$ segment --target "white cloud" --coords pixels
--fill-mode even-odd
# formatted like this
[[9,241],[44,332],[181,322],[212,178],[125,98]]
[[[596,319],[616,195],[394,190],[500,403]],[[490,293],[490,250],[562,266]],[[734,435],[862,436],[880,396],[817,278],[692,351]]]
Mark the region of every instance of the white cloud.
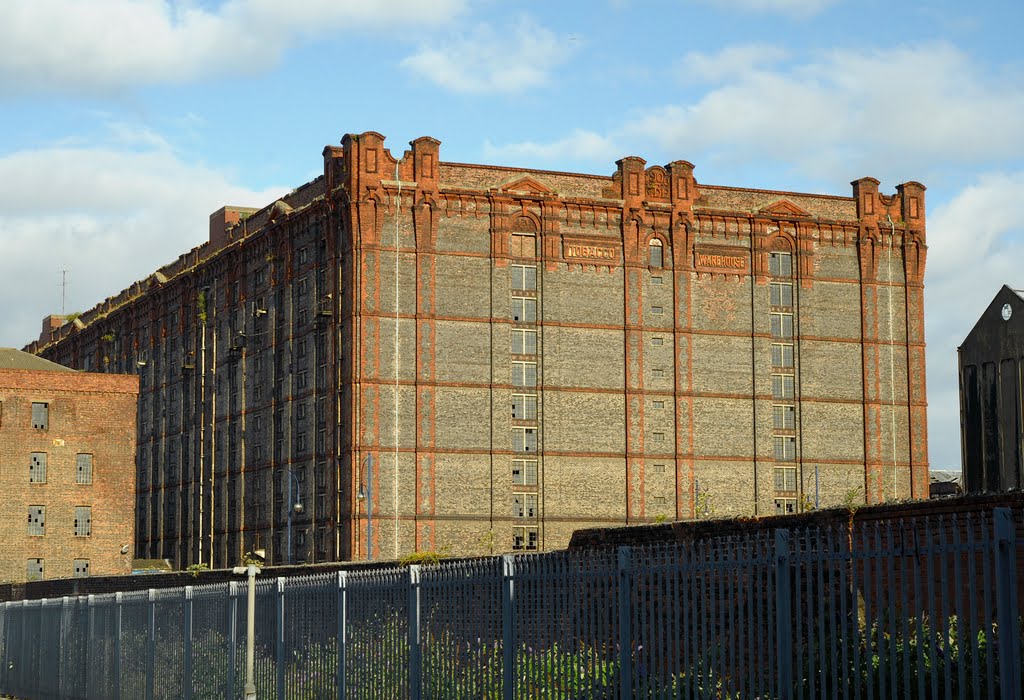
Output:
[[934,467],[959,467],[959,409],[957,349],[1001,286],[1024,287],[1024,274],[1019,263],[1024,257],[1024,228],[1019,213],[1020,194],[1024,189],[1024,170],[1010,173],[990,173],[982,176],[950,200],[929,213],[927,229],[929,251],[925,284],[926,294],[926,329],[928,373],[929,443]]
[[92,146],[70,146],[18,152],[0,158],[0,227],[0,298],[20,300],[8,306],[0,322],[0,346],[21,346],[38,337],[42,317],[61,310],[60,269],[69,269],[66,311],[85,310],[173,260],[208,237],[208,215],[225,204],[263,206],[288,190],[280,187],[258,193],[233,184],[224,173],[180,160],[170,149],[157,145],[159,139],[138,139],[138,148],[125,148],[115,142]]
[[732,10],[759,13],[774,13],[787,15],[797,19],[808,18],[817,14],[829,6],[836,4],[838,0],[702,0],[707,4],[711,4],[718,9],[727,11]]
[[713,83],[728,78],[742,77],[754,71],[763,70],[787,58],[790,53],[783,48],[766,44],[751,44],[727,47],[714,54],[699,52],[688,53],[680,62],[679,66],[682,80],[689,82],[706,82]]
[[17,0],[6,4],[4,22],[0,24],[0,85],[7,96],[59,89],[88,93],[156,83],[176,83],[217,75],[255,73],[275,64],[283,51],[303,37],[383,27],[437,25],[461,12],[465,0],[296,0],[286,3],[275,0],[229,0],[214,10],[206,10],[196,3],[167,0]]
[[423,78],[453,92],[480,94],[487,93],[512,94],[544,85],[549,81],[551,71],[566,60],[580,42],[574,38],[562,38],[524,18],[512,32],[500,34],[487,24],[477,25],[471,32],[437,45],[422,48],[416,53],[404,59],[401,65]]
[[540,143],[529,141],[506,145],[495,145],[488,141],[484,145],[484,157],[488,160],[498,160],[502,162],[531,164],[535,166],[538,161],[552,162],[579,161],[588,161],[607,163],[618,159],[622,154],[619,148],[611,139],[591,131],[577,130],[568,136],[555,142]]

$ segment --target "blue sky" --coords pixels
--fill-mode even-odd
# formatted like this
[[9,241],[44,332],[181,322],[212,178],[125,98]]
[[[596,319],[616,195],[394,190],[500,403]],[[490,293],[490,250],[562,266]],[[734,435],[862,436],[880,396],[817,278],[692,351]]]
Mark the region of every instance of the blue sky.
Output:
[[0,345],[21,346],[38,335],[42,316],[62,310],[61,270],[67,270],[66,311],[87,309],[206,239],[208,214],[225,204],[260,206],[321,173],[320,151],[349,132],[380,131],[396,156],[418,135],[442,140],[442,159],[610,174],[619,157],[638,154],[650,163],[690,160],[699,182],[849,195],[849,181],[870,174],[891,194],[898,183],[914,179],[927,185],[929,258],[926,280],[930,445],[932,468],[959,466],[956,348],[1002,283],[1024,287],[1021,194],[1024,190],[1024,55],[1017,46],[1024,13],[1020,2],[845,2],[841,0],[521,0],[288,0],[8,0],[0,36],[0,252]]

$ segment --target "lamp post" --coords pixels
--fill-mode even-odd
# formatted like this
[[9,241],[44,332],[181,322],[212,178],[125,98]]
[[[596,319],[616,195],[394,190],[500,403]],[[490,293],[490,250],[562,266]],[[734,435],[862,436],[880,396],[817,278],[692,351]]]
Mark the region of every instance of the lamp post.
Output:
[[[288,565],[292,563],[293,558],[291,529],[292,531],[292,513],[301,514],[304,508],[301,500],[301,496],[298,479],[292,472],[290,464],[287,471],[289,478],[288,505],[287,534]],[[292,485],[293,481],[296,487],[296,497],[294,502],[292,498]]]
[[367,561],[372,560],[372,472],[373,454],[368,454],[365,460],[366,468],[366,481],[364,486],[361,482],[357,496],[357,500],[366,500],[367,525],[366,530],[367,535],[366,556]]
[[248,579],[247,598],[247,623],[246,646],[246,679],[244,689],[244,700],[256,700],[256,691],[254,681],[254,647],[255,625],[255,576],[261,572],[261,568],[253,564],[247,566],[235,567],[231,570],[237,575],[247,575]]

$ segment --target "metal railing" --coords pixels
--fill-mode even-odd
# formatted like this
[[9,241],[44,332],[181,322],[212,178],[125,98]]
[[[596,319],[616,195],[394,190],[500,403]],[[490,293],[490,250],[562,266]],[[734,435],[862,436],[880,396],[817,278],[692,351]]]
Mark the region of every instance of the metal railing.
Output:
[[[410,567],[259,581],[257,591],[255,653],[258,698],[482,698],[732,698],[983,698],[1021,700],[1022,667],[1017,554],[1024,544],[1022,512],[999,508],[987,512],[824,526],[701,539],[692,543],[512,556]],[[239,698],[244,681],[245,620],[244,586],[237,583],[0,604],[0,693],[39,700],[54,698]]]

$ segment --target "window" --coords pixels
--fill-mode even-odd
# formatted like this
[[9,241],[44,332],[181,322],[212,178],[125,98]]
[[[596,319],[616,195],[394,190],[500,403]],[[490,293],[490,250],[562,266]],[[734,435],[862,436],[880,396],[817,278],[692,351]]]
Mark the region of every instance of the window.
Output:
[[514,459],[512,463],[512,470],[513,484],[518,485],[537,485],[538,465],[537,460],[532,460]]
[[665,432],[652,432],[652,442],[657,443],[665,443]]
[[513,386],[532,387],[537,385],[537,362],[512,361],[512,382]]
[[656,379],[663,379],[665,376],[665,370],[662,368],[654,368],[652,371],[652,377]]
[[43,430],[48,430],[48,403],[33,403],[32,405],[32,425],[34,429]]
[[513,517],[520,518],[536,518],[538,514],[538,494],[513,493]]
[[512,329],[512,347],[511,351],[513,354],[526,355],[535,355],[537,352],[537,332],[533,330],[519,329]]
[[73,559],[74,572],[73,576],[76,578],[83,578],[89,576],[89,572],[90,564],[88,559]]
[[536,420],[538,403],[536,395],[520,394],[512,394],[512,418],[519,420]]
[[772,399],[793,399],[795,394],[794,377],[790,375],[772,374]]
[[308,250],[306,247],[298,248],[297,255],[297,264],[301,265],[306,263],[308,259]]
[[651,279],[651,284],[656,285],[662,285],[663,283],[663,277],[659,275],[660,276],[652,276]]
[[792,283],[779,283],[773,282],[770,286],[770,302],[771,306],[782,307],[793,307],[793,287]]
[[791,368],[794,366],[794,347],[792,344],[772,343],[772,367]]
[[513,427],[511,433],[513,451],[518,452],[536,452],[538,443],[537,436],[537,428]]
[[772,276],[788,277],[792,277],[792,254],[787,252],[771,252],[769,259],[769,271]]
[[789,338],[793,337],[793,315],[790,313],[777,313],[773,312],[771,315],[771,331],[772,337],[779,338]]
[[511,256],[514,258],[531,258],[536,257],[536,237],[532,235],[519,235],[513,234],[511,237]]
[[796,505],[797,505],[795,498],[775,498],[775,510],[776,514],[795,514],[797,511]]
[[665,407],[665,401],[663,400],[653,400],[652,403],[654,409],[664,409]]
[[28,536],[45,536],[45,506],[33,505],[28,506]]
[[667,505],[667,497],[663,496],[652,496],[652,505]]
[[30,483],[45,483],[47,479],[47,453],[43,452],[32,452],[30,459]]
[[93,454],[81,453],[76,455],[76,483],[81,484],[93,484]]
[[519,550],[534,551],[538,549],[538,532],[536,527],[513,527],[513,550]]
[[44,560],[38,558],[34,559],[27,559],[26,576],[27,581],[35,581],[42,580],[44,575]]
[[519,265],[511,265],[512,290],[537,290],[537,270],[536,266]]
[[651,309],[651,313],[655,315],[661,315],[665,312],[662,306],[652,306]]
[[87,537],[91,536],[91,506],[75,506],[74,533],[76,537]]
[[524,323],[535,323],[537,319],[537,299],[521,297],[512,297],[512,312],[513,320]]
[[666,469],[666,465],[663,463],[655,463],[652,468],[654,473],[665,473]]
[[796,457],[796,441],[795,437],[787,436],[774,436],[773,441],[774,459],[777,461],[793,461]]
[[773,408],[773,426],[775,429],[788,430],[795,429],[795,407],[787,405],[775,405]]
[[297,374],[297,389],[304,389],[308,387],[308,371],[305,369],[301,369]]
[[652,239],[649,244],[649,266],[653,268],[659,268],[663,267],[664,256],[663,255],[663,246],[661,241],[657,239]]
[[792,492],[797,490],[797,471],[795,467],[776,467],[774,470],[774,482],[776,491],[783,491]]
[[664,338],[659,336],[651,337],[651,344],[654,346],[664,346]]

